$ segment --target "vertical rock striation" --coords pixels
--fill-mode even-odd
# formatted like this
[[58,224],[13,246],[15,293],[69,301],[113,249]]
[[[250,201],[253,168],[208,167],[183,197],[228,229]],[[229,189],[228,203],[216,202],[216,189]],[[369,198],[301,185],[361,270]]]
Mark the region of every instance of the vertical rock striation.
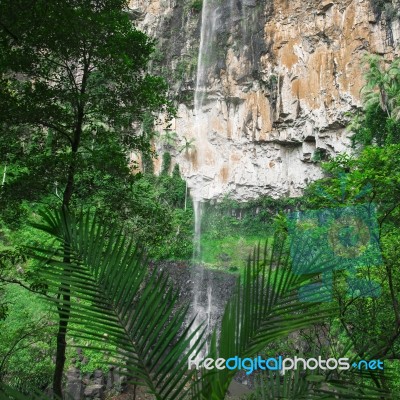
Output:
[[[226,195],[242,201],[265,194],[275,197],[300,195],[307,183],[321,177],[321,169],[316,160],[348,150],[349,134],[345,128],[348,118],[348,112],[360,107],[360,90],[363,84],[360,60],[366,52],[381,54],[389,60],[398,55],[400,42],[399,1],[369,0],[305,1],[295,0],[204,0],[211,9],[214,21],[212,37],[208,37],[202,56],[203,91],[200,105],[194,101],[201,27],[201,0],[135,0],[130,3],[132,18],[136,19],[139,27],[158,40],[158,50],[152,67],[168,75],[178,99],[178,118],[172,121],[171,130],[177,132],[177,141],[168,149],[179,164],[192,192],[198,199],[219,199]],[[165,150],[161,135],[158,151]]]

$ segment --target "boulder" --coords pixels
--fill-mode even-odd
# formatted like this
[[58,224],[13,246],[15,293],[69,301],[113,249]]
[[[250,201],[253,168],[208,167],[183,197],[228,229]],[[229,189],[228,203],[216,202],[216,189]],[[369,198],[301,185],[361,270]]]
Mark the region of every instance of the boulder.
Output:
[[90,385],[86,387],[84,391],[84,395],[85,399],[89,400],[92,399],[104,399],[104,387],[103,385],[95,384],[94,385]]
[[80,370],[74,367],[72,367],[67,371],[66,378],[66,384],[65,391],[67,398],[71,399],[72,400],[81,400],[84,390],[83,384],[81,378]]

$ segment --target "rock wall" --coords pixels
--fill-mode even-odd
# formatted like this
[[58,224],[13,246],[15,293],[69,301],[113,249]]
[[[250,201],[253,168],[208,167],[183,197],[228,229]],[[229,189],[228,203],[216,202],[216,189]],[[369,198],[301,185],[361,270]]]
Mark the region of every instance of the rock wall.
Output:
[[[345,129],[349,113],[360,106],[360,90],[363,84],[361,60],[366,52],[381,54],[388,60],[398,55],[400,42],[399,0],[367,0],[304,1],[295,0],[135,0],[130,3],[132,18],[136,19],[139,27],[158,40],[158,48],[153,63],[153,70],[164,74],[172,84],[171,91],[177,95],[178,117],[169,125],[160,126],[161,137],[156,145],[159,152],[169,151],[178,163],[194,196],[200,199],[220,199],[226,195],[244,201],[264,193],[273,197],[300,195],[307,183],[321,177],[319,159],[348,150],[350,132]],[[203,82],[198,82],[201,75],[205,77]],[[199,47],[202,53],[199,65]],[[176,139],[170,132],[177,132]]]
[[101,370],[97,370],[90,374],[82,374],[78,368],[74,367],[70,367],[66,374],[66,383],[64,391],[65,395],[68,400],[102,400],[116,396],[120,393],[124,392],[127,386],[126,370],[124,374],[117,368],[111,367],[107,373],[105,373]]

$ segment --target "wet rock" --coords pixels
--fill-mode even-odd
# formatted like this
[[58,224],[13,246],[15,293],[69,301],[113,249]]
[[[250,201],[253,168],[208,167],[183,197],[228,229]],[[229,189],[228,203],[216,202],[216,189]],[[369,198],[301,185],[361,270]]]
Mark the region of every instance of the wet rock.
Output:
[[118,368],[116,368],[113,375],[114,375],[113,380],[114,378],[114,387],[117,391],[122,392],[124,391],[127,386],[128,380],[126,374],[126,370],[121,370]]
[[72,367],[67,371],[66,378],[66,386],[65,391],[68,396],[71,400],[81,400],[83,395],[84,389],[83,383],[81,379],[81,375],[80,370],[74,367]]
[[97,385],[91,385],[86,387],[84,391],[84,394],[85,398],[89,400],[90,399],[104,399],[104,389],[103,385],[99,385],[95,384]]
[[81,348],[76,348],[76,352],[78,357],[78,360],[81,362],[83,359],[83,353]]
[[108,372],[106,380],[106,390],[111,390],[113,388],[114,384],[114,367],[111,366]]
[[230,385],[228,390],[228,394],[232,397],[230,398],[235,398],[240,399],[238,398],[243,398],[244,395],[248,395],[251,391],[247,388],[247,386],[237,382],[233,380]]
[[105,380],[104,375],[102,370],[95,370],[93,376],[93,383],[97,385],[103,385],[105,384]]
[[[235,288],[236,282],[236,275],[221,271],[203,268],[202,266],[192,266],[188,263],[185,264],[167,261],[169,262],[162,262],[152,265],[152,268],[163,269],[170,277],[173,283],[174,287],[179,288],[181,295],[178,306],[187,302],[192,303],[195,289],[198,293],[198,301],[199,307],[204,311],[192,310],[194,313],[198,313],[200,319],[208,319],[208,312],[211,316],[211,325],[214,326],[219,323],[226,303]],[[211,304],[208,304],[209,298],[209,288],[211,288]]]

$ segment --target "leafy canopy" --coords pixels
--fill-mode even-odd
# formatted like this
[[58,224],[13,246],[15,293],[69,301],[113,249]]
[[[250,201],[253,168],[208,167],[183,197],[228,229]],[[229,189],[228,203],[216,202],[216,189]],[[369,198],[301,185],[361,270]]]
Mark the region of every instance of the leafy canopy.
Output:
[[353,144],[383,146],[389,144],[396,144],[400,143],[400,61],[399,57],[387,65],[381,57],[374,55],[369,55],[363,60],[366,67],[365,77],[366,83],[361,91],[363,102],[363,110],[355,116],[355,117],[348,128],[355,133],[352,138]]
[[167,85],[162,79],[146,73],[147,63],[154,48],[154,42],[134,27],[126,9],[127,1],[117,0],[104,1],[98,0],[65,0],[27,2],[22,0],[5,0],[0,3],[0,143],[1,164],[9,166],[2,195],[5,207],[11,199],[25,199],[36,201],[51,193],[68,203],[72,196],[74,184],[82,191],[82,196],[110,186],[113,179],[119,180],[119,186],[127,188],[130,173],[126,152],[134,150],[149,151],[149,139],[140,133],[140,121],[146,113],[157,112],[163,108],[168,112],[172,112],[172,106],[165,96]]

